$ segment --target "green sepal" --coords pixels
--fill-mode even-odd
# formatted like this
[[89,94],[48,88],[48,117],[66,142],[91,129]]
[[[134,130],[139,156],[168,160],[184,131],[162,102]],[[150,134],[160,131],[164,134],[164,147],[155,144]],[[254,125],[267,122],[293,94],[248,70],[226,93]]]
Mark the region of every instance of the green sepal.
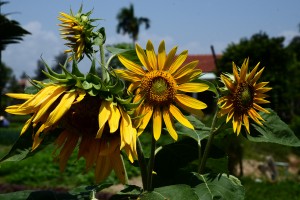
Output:
[[93,44],[99,46],[104,44],[106,40],[106,36],[105,29],[106,28],[102,27],[97,31],[96,32],[96,37],[95,37],[93,42],[95,43]]
[[[45,61],[41,58],[42,61],[44,65],[47,69],[48,73],[53,77],[60,79],[65,79],[66,77],[66,75],[65,74],[61,74],[57,73],[51,69]],[[43,73],[45,74],[44,71]]]
[[74,55],[73,56],[72,70],[72,74],[78,77],[84,77],[84,74],[81,73],[79,69],[77,64],[78,64],[76,60]]

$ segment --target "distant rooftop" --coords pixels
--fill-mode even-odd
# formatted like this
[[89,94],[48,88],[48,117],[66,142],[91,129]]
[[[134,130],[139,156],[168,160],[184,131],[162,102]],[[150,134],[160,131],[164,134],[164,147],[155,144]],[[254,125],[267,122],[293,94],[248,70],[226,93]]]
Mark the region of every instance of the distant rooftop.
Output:
[[[187,58],[183,64],[184,65],[193,61],[198,60],[199,60],[199,62],[197,68],[201,69],[203,73],[217,72],[215,71],[217,70],[216,67],[215,62],[212,54],[197,54],[191,55],[190,53]],[[222,56],[220,55],[216,55],[217,58],[219,58]]]

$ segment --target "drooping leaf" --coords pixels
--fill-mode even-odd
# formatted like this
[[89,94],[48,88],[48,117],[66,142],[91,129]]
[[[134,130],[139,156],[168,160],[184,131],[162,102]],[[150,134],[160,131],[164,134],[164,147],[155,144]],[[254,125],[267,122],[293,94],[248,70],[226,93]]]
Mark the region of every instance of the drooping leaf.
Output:
[[225,199],[236,199],[234,200],[244,199],[245,195],[244,187],[242,186],[240,180],[235,177],[230,175],[228,176],[224,174],[216,176],[213,176],[210,174],[201,175],[201,174],[194,173],[194,177],[195,176],[199,182],[199,183],[193,187],[194,191],[197,195],[199,199],[204,200]]
[[39,148],[38,148],[33,151],[32,150],[32,143],[33,145],[32,134],[33,130],[31,126],[27,131],[20,136],[11,148],[9,152],[4,156],[0,159],[0,164],[1,162],[14,161],[20,161],[32,156],[36,153],[44,148],[50,143],[54,141],[54,139],[61,131],[60,129],[56,129],[52,131],[48,135],[44,137],[43,141],[39,146]]
[[180,135],[191,137],[199,143],[200,143],[200,141],[206,138],[208,138],[210,132],[210,128],[206,127],[202,122],[195,117],[191,115],[190,116],[186,116],[186,117],[193,125],[195,129],[195,130],[188,128],[180,123],[176,123],[175,126],[176,132]]
[[252,124],[252,126],[250,130],[250,134],[247,134],[245,137],[251,141],[256,142],[266,142],[275,143],[288,146],[299,147],[300,145],[300,141],[294,133],[286,123],[282,121],[278,115],[277,116],[276,112],[271,109],[266,109],[270,111],[270,113],[269,114],[261,112],[259,113],[265,121],[262,126],[256,124]]

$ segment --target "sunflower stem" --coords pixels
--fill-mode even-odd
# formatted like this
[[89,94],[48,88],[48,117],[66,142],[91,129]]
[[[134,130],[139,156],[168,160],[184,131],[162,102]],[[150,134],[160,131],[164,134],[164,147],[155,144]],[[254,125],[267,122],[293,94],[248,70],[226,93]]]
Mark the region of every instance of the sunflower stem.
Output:
[[120,156],[121,158],[122,164],[125,174],[124,173],[125,179],[125,184],[128,184],[128,176],[125,165],[124,160],[122,155]]
[[147,190],[147,182],[148,184],[147,177],[147,167],[145,159],[144,154],[141,143],[138,137],[137,140],[137,150],[138,160],[141,172],[142,181],[143,189],[146,190]]
[[[198,173],[200,174],[204,173],[204,171],[206,163],[210,148],[211,145],[214,137],[217,132],[217,130],[215,130],[215,128],[217,120],[218,107],[218,105],[214,115],[212,123],[208,140],[206,145],[204,151],[202,158],[200,161],[200,164],[198,169]],[[202,146],[198,147],[201,148],[201,147]]]
[[156,141],[153,134],[152,133],[151,149],[150,155],[150,159],[148,165],[148,175],[147,179],[148,177],[147,191],[153,191],[152,183],[153,175],[153,171],[155,156]]
[[107,67],[105,64],[105,54],[104,45],[99,45],[100,54],[101,68],[102,75],[102,79],[105,80],[109,81],[108,78],[109,80],[109,75],[108,77],[107,70],[109,70],[105,67]]

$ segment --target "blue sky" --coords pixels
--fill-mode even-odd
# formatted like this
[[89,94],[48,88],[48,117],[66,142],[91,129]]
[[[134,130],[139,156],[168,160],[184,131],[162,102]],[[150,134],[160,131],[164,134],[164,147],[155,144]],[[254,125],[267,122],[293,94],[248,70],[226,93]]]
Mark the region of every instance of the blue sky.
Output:
[[60,37],[57,24],[59,24],[57,17],[60,11],[67,12],[71,9],[76,12],[82,3],[84,12],[94,9],[91,18],[100,18],[105,20],[99,21],[99,27],[105,27],[107,36],[107,44],[113,44],[121,42],[131,42],[128,36],[121,35],[116,33],[116,29],[117,21],[116,16],[120,9],[124,7],[129,7],[130,3],[134,3],[135,15],[139,17],[148,17],[151,21],[151,27],[147,30],[141,27],[138,43],[144,47],[148,39],[153,41],[156,48],[161,40],[165,40],[168,51],[174,46],[178,46],[179,51],[187,49],[190,54],[211,54],[210,45],[214,46],[216,53],[221,54],[230,43],[237,43],[242,38],[250,38],[252,35],[261,31],[265,32],[271,37],[285,36],[286,40],[284,44],[288,44],[291,38],[299,34],[298,25],[300,22],[300,0],[247,0],[187,0],[183,1],[177,0],[105,0],[9,0],[9,4],[2,6],[1,13],[13,13],[8,16],[19,22],[24,28],[33,34],[25,37],[22,43],[9,45],[2,55],[3,62],[13,69],[17,78],[25,71],[29,76],[33,76],[37,65],[37,61],[41,55],[46,62],[51,65],[53,63],[54,57],[65,50],[64,42]]

